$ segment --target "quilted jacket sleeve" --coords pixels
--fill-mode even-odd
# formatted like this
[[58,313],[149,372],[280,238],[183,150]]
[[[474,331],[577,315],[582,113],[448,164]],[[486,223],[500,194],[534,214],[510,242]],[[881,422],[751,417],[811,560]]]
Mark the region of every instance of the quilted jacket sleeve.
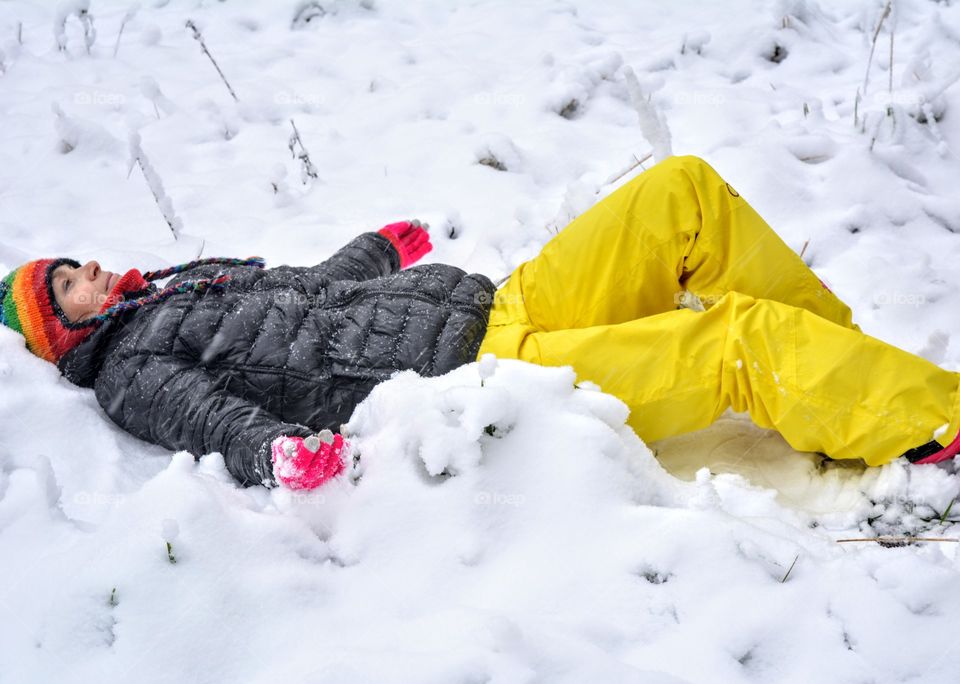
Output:
[[395,249],[388,239],[375,232],[366,232],[357,236],[328,259],[310,270],[333,280],[347,280],[362,281],[393,274],[400,270],[400,258]]
[[257,485],[275,486],[269,444],[279,435],[308,436],[313,432],[302,425],[284,423],[260,407],[233,394],[224,387],[224,381],[216,381],[205,369],[186,360],[154,354],[144,354],[108,362],[97,378],[95,392],[99,403],[114,422],[134,435],[173,450],[186,450],[198,456],[217,451],[223,454],[227,470],[244,486]]

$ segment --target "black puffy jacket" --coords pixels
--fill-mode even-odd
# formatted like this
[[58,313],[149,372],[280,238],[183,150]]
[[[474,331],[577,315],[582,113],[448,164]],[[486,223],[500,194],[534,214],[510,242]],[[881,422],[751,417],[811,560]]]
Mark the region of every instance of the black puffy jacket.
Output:
[[475,358],[485,332],[494,286],[487,277],[442,264],[430,264],[399,271],[399,257],[389,241],[377,233],[363,233],[325,262],[312,268],[283,266],[272,268],[202,266],[180,273],[169,284],[227,273],[231,278],[219,289],[178,294],[107,321],[58,363],[61,372],[76,385],[94,388],[99,403],[112,420],[135,436],[174,450],[187,450],[197,456],[217,451],[223,454],[227,468],[240,483],[274,485],[269,443],[279,435],[306,436],[326,427],[335,431],[376,384],[399,370],[411,369],[425,376],[439,376]]

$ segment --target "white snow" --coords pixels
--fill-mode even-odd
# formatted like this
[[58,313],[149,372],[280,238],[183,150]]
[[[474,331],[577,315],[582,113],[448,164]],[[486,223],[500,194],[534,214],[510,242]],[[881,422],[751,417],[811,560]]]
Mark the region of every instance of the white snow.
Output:
[[484,353],[478,360],[478,370],[481,382],[491,377],[496,371],[498,362],[496,355],[489,353]]
[[129,176],[135,166],[139,168],[151,192],[164,219],[167,223],[175,238],[178,239],[182,231],[182,221],[177,215],[171,199],[166,193],[160,176],[154,168],[142,148],[140,133],[131,132],[128,138],[129,158],[127,175]]
[[77,21],[82,27],[86,52],[89,54],[96,39],[96,31],[93,26],[93,19],[90,12],[90,0],[61,0],[56,7],[55,16],[53,23],[53,31],[58,49],[65,52],[68,46],[67,31],[67,22],[71,16],[75,16]]
[[[897,533],[960,539],[956,465],[864,467],[791,451],[779,436],[728,414],[708,430],[646,446],[625,424],[627,406],[565,370],[490,358],[431,380],[403,372],[377,388],[348,423],[359,462],[351,474],[314,492],[237,488],[217,455],[172,454],[119,431],[104,416],[91,391],[71,386],[52,366],[28,354],[16,333],[0,330],[0,680],[15,682],[315,681],[320,682],[956,682],[960,659],[953,636],[960,614],[956,542],[891,547],[835,540]],[[432,260],[502,279],[576,215],[643,169],[622,171],[648,155],[698,154],[724,175],[852,308],[862,329],[951,369],[960,369],[960,237],[960,3],[899,0],[879,32],[869,73],[867,59],[885,3],[878,0],[650,3],[627,0],[245,2],[80,0],[52,3],[0,2],[0,199],[0,276],[29,258],[67,255],[115,270],[156,268],[202,256],[264,256],[269,265],[318,263],[358,232],[414,216],[434,225]],[[289,153],[292,118],[319,177],[300,183],[303,164]],[[233,98],[185,24],[193,20],[240,99]],[[127,178],[130,148],[150,155],[148,168]],[[505,167],[479,163],[488,154]]]
[[647,142],[652,146],[654,159],[658,161],[662,161],[673,154],[669,129],[661,113],[656,110],[650,101],[650,96],[643,93],[639,82],[632,68],[626,67],[624,71],[625,82],[632,103],[637,112],[640,128]]

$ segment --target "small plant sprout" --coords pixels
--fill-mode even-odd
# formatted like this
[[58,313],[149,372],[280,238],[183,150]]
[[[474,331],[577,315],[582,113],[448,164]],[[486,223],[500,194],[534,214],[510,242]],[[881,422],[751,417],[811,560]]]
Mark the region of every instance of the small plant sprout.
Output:
[[140,88],[141,92],[146,98],[150,100],[153,105],[157,119],[161,119],[157,101],[160,95],[159,87],[153,79],[145,76],[140,79]]
[[58,103],[54,102],[50,107],[55,116],[54,125],[59,138],[59,151],[64,154],[69,153],[74,150],[79,142],[79,136],[76,123],[65,113]]
[[286,166],[279,162],[273,165],[269,178],[269,185],[272,190],[274,202],[276,206],[288,206],[294,199],[287,181],[288,172]]
[[[859,87],[858,88],[855,95],[853,112],[854,114],[854,127],[859,128],[862,132],[864,128],[860,125],[859,112],[859,106],[863,98],[862,97]],[[865,126],[865,120],[864,123]]]
[[161,524],[161,535],[166,544],[167,555],[168,561],[174,565],[177,561],[173,553],[172,545],[179,533],[179,526],[176,520],[167,518],[163,520]]
[[497,368],[497,357],[492,353],[484,353],[478,362],[478,370],[482,388],[484,385],[485,380],[493,376]]
[[113,57],[116,58],[119,48],[122,35],[126,25],[130,21],[136,16],[140,8],[139,3],[134,3],[127,11],[124,15],[118,33],[113,53]]
[[711,36],[709,32],[705,31],[698,31],[688,34],[684,34],[680,52],[680,54],[685,54],[689,51],[701,56],[704,47],[710,42]]
[[441,225],[440,231],[452,240],[457,239],[462,231],[462,220],[459,212],[455,209],[451,208],[446,211],[446,217],[444,221]]
[[168,114],[173,113],[176,109],[175,105],[163,94],[155,80],[149,76],[142,76],[139,82],[139,88],[142,95],[152,103],[157,119],[161,118],[161,110]]
[[952,508],[952,507],[956,501],[956,496],[954,498],[947,507],[944,511],[940,517],[939,521],[941,525],[946,521]]
[[86,52],[89,54],[96,39],[96,31],[93,25],[93,18],[90,12],[90,0],[63,0],[57,7],[55,14],[53,31],[57,44],[58,50],[65,52],[67,48],[66,27],[66,22],[71,15],[75,15],[83,27]]
[[522,155],[511,139],[501,134],[487,134],[478,144],[475,150],[476,159],[479,164],[501,172],[521,170],[522,164]]
[[185,25],[192,31],[194,37],[199,43],[203,52],[207,55],[211,62],[214,66],[229,92],[235,101],[238,101],[238,97],[216,61],[205,45],[202,34],[192,20],[187,20]]
[[799,554],[797,554],[793,560],[793,561],[782,578],[781,577],[780,583],[784,583],[787,579],[792,571],[797,562],[799,558]]
[[285,181],[287,174],[287,169],[283,164],[279,163],[273,166],[270,177],[270,185],[275,195],[276,194],[280,194],[282,189],[285,189],[286,184]]
[[305,186],[308,182],[308,178],[317,179],[318,173],[310,158],[309,154],[303,143],[293,119],[290,120],[293,131],[288,141],[288,147],[293,158],[301,160],[301,181]]
[[112,606],[116,606],[118,603],[116,595],[117,593],[117,588],[113,587],[108,600],[108,605]]

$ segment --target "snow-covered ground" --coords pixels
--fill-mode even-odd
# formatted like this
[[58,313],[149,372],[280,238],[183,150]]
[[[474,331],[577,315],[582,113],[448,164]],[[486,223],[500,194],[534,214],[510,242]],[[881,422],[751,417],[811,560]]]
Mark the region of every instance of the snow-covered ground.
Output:
[[[310,493],[235,487],[216,453],[195,461],[136,440],[107,421],[90,391],[72,387],[4,328],[0,339],[0,682],[844,682],[960,682],[960,559],[949,541],[890,548],[835,540],[901,531],[960,538],[947,510],[960,490],[952,465],[864,469],[792,452],[778,436],[731,415],[707,431],[654,444],[658,458],[624,425],[626,406],[588,385],[575,388],[572,371],[502,360],[482,385],[477,363],[432,380],[405,373],[378,387],[349,424],[361,456],[359,475]],[[880,28],[868,77],[871,43],[885,6],[881,0],[677,2],[598,1],[166,0],[89,4],[96,36],[88,51],[77,2],[0,2],[0,275],[31,257],[98,258],[106,269],[153,268],[202,256],[265,256],[269,265],[317,263],[358,232],[411,216],[431,222],[436,249],[427,257],[499,278],[530,256],[565,222],[616,187],[607,181],[650,150],[625,83],[627,65],[670,132],[674,153],[701,155],[717,168],[852,307],[864,331],[960,370],[960,83],[960,2],[897,0]],[[317,173],[306,181],[288,147],[292,117]],[[139,166],[130,169],[133,148],[166,193],[162,213]],[[236,102],[186,25],[192,19],[236,94]]]

